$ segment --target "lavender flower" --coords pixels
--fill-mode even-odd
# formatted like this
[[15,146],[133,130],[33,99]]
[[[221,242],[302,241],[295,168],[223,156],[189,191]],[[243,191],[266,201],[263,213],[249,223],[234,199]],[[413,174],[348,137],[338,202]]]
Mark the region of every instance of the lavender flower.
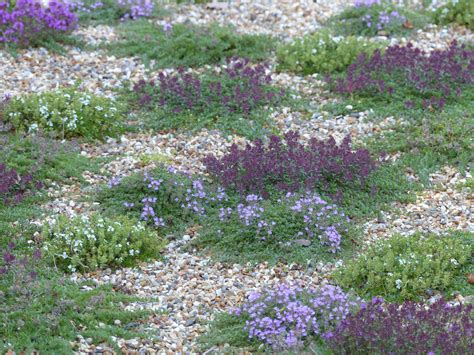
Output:
[[297,350],[302,348],[306,339],[310,337],[326,336],[331,331],[354,310],[358,307],[358,302],[353,300],[339,288],[331,285],[327,285],[317,288],[304,289],[300,287],[281,284],[273,288],[250,294],[244,304],[230,312],[237,317],[247,319],[244,328],[248,333],[249,339],[256,339],[270,346],[274,351]]
[[39,0],[17,0],[13,8],[8,1],[0,1],[0,43],[13,43],[26,46],[38,39],[43,38],[54,37],[58,34],[67,33],[73,30],[77,23],[77,18],[68,5],[63,2],[51,0],[45,8]]

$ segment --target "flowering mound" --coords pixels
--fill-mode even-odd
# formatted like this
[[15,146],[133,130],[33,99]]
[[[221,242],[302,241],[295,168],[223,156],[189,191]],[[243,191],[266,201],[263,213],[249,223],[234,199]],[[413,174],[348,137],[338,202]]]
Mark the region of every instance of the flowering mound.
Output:
[[235,145],[231,147],[230,153],[219,159],[213,156],[207,157],[204,162],[210,174],[216,177],[225,188],[233,188],[242,193],[256,193],[268,198],[270,192],[274,189],[293,192],[302,189],[312,190],[316,187],[322,190],[328,190],[333,185],[338,186],[348,184],[359,186],[363,186],[367,178],[377,165],[366,149],[352,150],[350,136],[346,137],[339,146],[332,137],[327,141],[319,141],[312,138],[307,146],[299,142],[299,135],[295,132],[287,132],[283,140],[276,136],[270,137],[269,146],[265,146],[261,140],[257,140],[247,146],[242,150]]
[[222,74],[215,74],[210,77],[200,77],[186,72],[181,67],[176,74],[168,75],[163,72],[159,74],[157,82],[153,81],[147,82],[143,80],[136,84],[133,89],[137,96],[139,105],[157,105],[170,113],[192,112],[196,114],[203,113],[212,113],[224,115],[229,114],[241,114],[248,117],[252,110],[275,101],[278,96],[275,91],[269,86],[272,77],[266,73],[268,68],[265,64],[251,65],[247,59],[233,58],[228,61],[228,66],[222,68]]
[[310,337],[326,336],[357,307],[357,302],[351,300],[340,288],[330,285],[326,285],[316,289],[307,289],[281,284],[272,289],[252,293],[242,306],[232,311],[233,315],[245,320],[245,329],[248,333],[249,339],[256,339],[270,346],[274,351],[295,350],[303,347],[306,339]]
[[68,5],[63,2],[54,0],[49,2],[47,7],[44,7],[39,0],[17,0],[14,6],[10,5],[7,1],[0,2],[0,43],[12,43],[24,46],[30,45],[40,40],[53,39],[59,35],[67,33],[74,29],[77,22],[77,18]]
[[424,52],[410,44],[402,47],[397,45],[389,47],[384,53],[378,50],[370,57],[363,54],[349,67],[345,76],[334,81],[330,79],[331,84],[336,92],[349,95],[356,94],[370,96],[382,97],[392,100],[405,99],[404,103],[407,108],[418,106],[425,108],[442,109],[448,100],[454,100],[461,95],[463,88],[471,89],[474,82],[474,50],[467,49],[464,45],[459,45],[454,41],[448,49],[434,51],[429,54]]
[[152,0],[101,0],[71,0],[71,8],[78,13],[81,21],[96,20],[102,19],[117,20],[125,20],[129,19],[134,20],[144,17],[151,17],[155,8],[155,2]]
[[472,339],[474,328],[474,320],[472,316],[473,305],[462,306],[464,305],[450,306],[445,300],[440,300],[428,306],[413,302],[406,302],[401,305],[397,304],[386,304],[381,298],[374,298],[371,303],[362,306],[361,310],[355,315],[350,315],[344,319],[333,334],[326,334],[327,343],[336,354],[365,354],[369,353],[388,354],[466,354],[474,353],[474,343]]

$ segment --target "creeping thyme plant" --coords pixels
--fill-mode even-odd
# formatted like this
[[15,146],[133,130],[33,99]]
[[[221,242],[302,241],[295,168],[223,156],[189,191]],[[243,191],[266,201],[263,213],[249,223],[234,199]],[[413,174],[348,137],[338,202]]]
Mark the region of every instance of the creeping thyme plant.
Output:
[[441,6],[434,11],[434,17],[437,23],[442,24],[456,23],[460,25],[465,26],[470,29],[474,31],[474,2],[470,0],[449,0],[445,5]]
[[76,27],[77,21],[76,15],[72,12],[70,7],[66,2],[53,0],[48,2],[47,6],[43,6],[42,1],[38,0],[18,0],[14,1],[0,1],[0,45],[15,45],[22,46],[39,45],[51,40],[60,40],[64,35],[68,34]]
[[80,21],[86,23],[90,22],[97,23],[113,23],[120,20],[135,20],[141,18],[151,18],[157,9],[155,1],[151,0],[70,0],[71,9],[78,15]]
[[334,332],[325,335],[326,343],[335,354],[366,354],[370,353],[385,354],[467,354],[474,352],[474,343],[471,338],[474,330],[473,306],[460,304],[456,305],[450,304],[442,299],[428,305],[408,301],[401,304],[388,304],[381,298],[373,298],[371,302],[363,305],[357,314],[348,316],[339,325]]
[[108,136],[115,136],[122,132],[124,119],[119,104],[112,99],[97,96],[91,93],[73,88],[69,88],[51,92],[47,92],[25,96],[13,97],[4,107],[3,117],[5,122],[12,125],[17,131],[33,133],[39,130],[47,132],[55,132],[60,138],[81,137],[102,140]]
[[[453,291],[461,291],[457,287],[463,285],[468,266],[472,264],[472,234],[454,233],[444,236],[416,234],[412,236],[406,236],[396,235],[377,244],[355,259],[338,268],[334,273],[334,277],[338,284],[347,289],[353,289],[362,297],[381,296],[390,301],[417,300],[442,292]],[[474,287],[471,286],[470,294],[474,291]]]
[[156,234],[145,227],[144,223],[123,217],[112,219],[104,218],[97,213],[90,216],[80,216],[72,218],[62,216],[45,226],[42,235],[44,239],[43,250],[53,265],[65,272],[86,271],[92,271],[99,268],[133,265],[138,260],[145,260],[151,258],[157,258],[160,248],[163,244]]
[[317,73],[327,74],[344,70],[357,58],[360,53],[365,53],[370,56],[376,48],[382,48],[384,44],[381,42],[371,42],[364,38],[336,36],[331,35],[329,32],[319,32],[314,34],[304,36],[303,38],[294,40],[292,43],[279,46],[277,49],[278,70],[283,71],[290,71],[305,75]]
[[338,286],[326,285],[316,288],[303,288],[280,283],[274,288],[251,293],[243,305],[231,311],[231,314],[241,320],[244,329],[248,334],[249,339],[255,339],[264,343],[273,351],[302,350],[308,339],[314,339],[331,333],[341,321],[358,308],[358,300],[345,293]]
[[428,17],[414,12],[407,8],[395,5],[392,1],[386,0],[355,0],[352,5],[339,14],[329,20],[337,33],[345,35],[353,35],[374,36],[378,34],[387,36],[404,34],[408,33],[414,29],[422,28],[428,21]]

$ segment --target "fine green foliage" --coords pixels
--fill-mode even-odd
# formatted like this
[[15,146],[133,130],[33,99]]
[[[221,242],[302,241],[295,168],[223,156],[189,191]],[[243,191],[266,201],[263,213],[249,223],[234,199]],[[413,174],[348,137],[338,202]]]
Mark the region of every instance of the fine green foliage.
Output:
[[301,74],[307,75],[317,73],[329,74],[330,73],[343,71],[357,58],[360,53],[372,54],[376,48],[383,48],[384,42],[371,42],[362,38],[334,36],[325,31],[306,36],[291,43],[282,45],[277,48],[278,71],[290,71]]
[[445,5],[438,8],[433,14],[436,22],[440,24],[456,23],[464,26],[474,31],[474,2],[470,0],[449,0]]
[[54,222],[44,227],[43,232],[44,244],[43,248],[53,264],[64,272],[89,271],[106,267],[128,266],[132,265],[138,260],[144,260],[157,257],[163,244],[156,234],[146,228],[144,223],[131,220],[125,217],[119,217],[115,219],[102,218],[98,213],[91,216],[83,216],[72,218],[61,216]]
[[274,126],[269,114],[269,109],[284,105],[292,107],[303,106],[305,101],[298,99],[294,99],[282,89],[272,84],[271,76],[266,74],[268,67],[263,63],[254,65],[246,60],[235,58],[229,61],[228,65],[217,70],[208,69],[199,75],[181,71],[177,73],[168,75],[160,73],[157,79],[149,82],[141,81],[134,85],[133,90],[125,93],[122,98],[130,102],[130,106],[139,110],[141,124],[146,128],[151,128],[159,131],[181,129],[196,131],[203,129],[218,129],[226,133],[239,135],[254,139],[272,132]]
[[352,243],[351,238],[356,238],[356,230],[350,226],[344,214],[334,205],[329,205],[314,194],[287,196],[272,200],[255,201],[250,199],[253,195],[248,195],[246,202],[238,205],[232,213],[230,208],[223,208],[218,216],[211,216],[194,244],[210,252],[219,260],[231,263],[251,263],[267,261],[271,263],[286,262],[294,262],[305,263],[309,260],[331,260],[342,251],[351,247]]
[[[131,6],[137,6],[138,9],[145,9],[142,16],[149,18],[159,18],[165,15],[166,11],[155,2],[151,10],[142,6],[139,1],[129,4],[125,1],[120,5],[118,0],[102,0],[99,2],[102,6],[97,6],[98,0],[81,0],[76,3],[78,4],[73,4],[78,16],[80,23],[87,25],[96,25],[101,24],[112,25],[116,24],[123,19],[129,19]],[[146,4],[146,2],[142,2],[142,4]]]
[[415,12],[405,7],[396,6],[390,1],[382,0],[380,4],[376,4],[374,0],[373,5],[368,5],[352,6],[347,8],[341,13],[332,17],[329,21],[329,25],[337,34],[346,35],[351,35],[374,36],[378,34],[382,34],[388,36],[409,35],[415,29],[423,28],[429,21],[429,17],[419,12]]
[[123,131],[123,123],[124,119],[119,105],[111,99],[97,96],[74,87],[51,92],[47,92],[12,98],[4,107],[3,118],[6,123],[11,125],[20,132],[35,132],[40,129],[49,132],[55,132],[60,138],[83,137],[90,139],[103,139],[107,136],[116,136]]
[[197,67],[209,64],[216,64],[227,58],[237,56],[247,58],[254,61],[262,60],[268,57],[269,52],[273,49],[274,42],[269,36],[237,34],[232,27],[222,27],[216,24],[206,27],[184,24],[174,24],[171,29],[167,30],[162,27],[147,21],[139,20],[124,23],[119,30],[123,39],[107,45],[112,54],[122,57],[127,56],[139,56],[148,65],[152,60],[155,68],[181,67]]
[[257,351],[261,345],[258,341],[249,339],[248,333],[244,328],[246,319],[237,317],[234,315],[227,312],[222,312],[217,314],[215,320],[210,325],[210,329],[205,334],[198,338],[198,342],[203,352],[215,346],[219,346],[223,344],[229,344],[230,346],[224,349],[225,352],[234,353],[242,352],[242,350]]
[[472,269],[473,233],[452,232],[451,234],[443,236],[417,234],[407,237],[396,235],[387,240],[379,242],[357,258],[349,261],[334,272],[333,277],[344,289],[354,289],[356,293],[362,297],[368,298],[379,296],[390,301],[419,300],[439,292],[446,293],[453,291],[458,291],[462,288],[470,288],[466,294],[472,294],[474,288],[468,284],[465,275],[468,267]]
[[[394,126],[391,132],[383,132],[366,140],[371,150],[392,153],[403,152],[401,164],[407,165],[416,172],[425,176],[444,165],[453,165],[458,167],[462,170],[468,170],[470,165],[474,162],[473,152],[474,148],[474,142],[471,135],[474,130],[474,120],[473,116],[474,104],[466,107],[459,105],[447,107],[444,112],[423,114],[413,113],[414,118],[403,125]],[[376,116],[383,116],[385,110],[391,112],[393,108],[377,105],[381,110]]]
[[[3,354],[9,351],[30,353],[34,352],[64,354],[73,352],[71,345],[79,333],[86,338],[92,338],[95,344],[107,345],[119,351],[111,337],[122,337],[126,339],[139,336],[133,328],[127,329],[127,324],[134,324],[146,317],[147,313],[143,311],[128,312],[121,309],[124,305],[137,300],[135,298],[114,292],[111,286],[100,286],[90,291],[84,291],[80,285],[64,279],[53,273],[42,272],[37,277],[19,282],[19,276],[16,272],[14,277],[1,276],[0,282],[0,350]],[[115,320],[120,321],[123,326],[117,326]]]
[[8,168],[17,170],[20,175],[32,173],[35,179],[41,181],[44,185],[49,186],[52,182],[61,183],[67,183],[73,180],[78,180],[82,183],[87,183],[82,175],[85,170],[99,174],[100,168],[98,159],[91,159],[81,155],[79,150],[79,146],[73,142],[65,141],[60,142],[42,134],[37,134],[29,136],[18,134],[9,134],[4,136],[0,135],[0,154],[2,161]]

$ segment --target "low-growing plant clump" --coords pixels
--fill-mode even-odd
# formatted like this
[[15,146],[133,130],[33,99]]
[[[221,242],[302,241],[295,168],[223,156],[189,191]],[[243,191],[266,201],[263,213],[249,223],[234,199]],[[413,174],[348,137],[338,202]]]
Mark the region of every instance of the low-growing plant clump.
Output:
[[442,24],[456,23],[460,25],[465,26],[470,29],[474,31],[474,3],[470,0],[449,0],[446,4],[437,8],[434,13],[434,17],[437,23]]
[[410,44],[406,46],[391,46],[383,53],[377,49],[371,57],[361,54],[355,62],[350,65],[345,75],[340,78],[330,78],[329,82],[335,92],[346,95],[362,97],[372,97],[409,109],[439,110],[450,104],[462,100],[463,90],[470,91],[474,82],[473,68],[474,64],[474,50],[467,49],[464,45],[459,45],[454,41],[448,49],[432,51],[430,54],[426,53]]
[[[435,293],[446,293],[469,288],[464,275],[472,261],[472,234],[455,233],[451,235],[442,236],[417,234],[407,237],[397,235],[378,243],[360,256],[340,267],[334,272],[334,277],[338,284],[347,289],[354,289],[357,294],[365,298],[380,296],[390,301],[419,300],[431,296]],[[472,285],[470,292],[474,291]]]
[[371,42],[365,39],[353,37],[334,36],[327,32],[319,32],[314,34],[306,36],[291,43],[279,46],[277,52],[278,65],[277,69],[282,71],[286,70],[305,75],[317,73],[327,74],[335,72],[340,72],[346,69],[357,58],[360,53],[365,53],[370,56],[375,49],[383,47],[383,43]]
[[146,229],[145,224],[123,217],[112,219],[103,217],[94,213],[91,217],[83,216],[72,218],[62,216],[44,227],[42,235],[44,240],[43,249],[48,256],[54,266],[65,272],[86,271],[92,271],[99,268],[125,266],[133,265],[138,260],[144,260],[157,257],[163,242],[151,231]]
[[426,24],[428,20],[426,16],[416,13],[406,8],[401,7],[394,4],[390,1],[382,0],[356,0],[353,6],[346,9],[340,14],[333,17],[329,21],[333,26],[336,32],[345,35],[361,35],[365,36],[386,35],[384,36],[405,34],[411,31],[415,28],[422,28]]
[[102,140],[108,136],[116,136],[123,131],[123,117],[120,106],[113,100],[95,95],[91,93],[78,91],[76,87],[51,92],[47,92],[25,96],[13,97],[8,101],[3,110],[3,121],[18,131],[23,132],[33,133],[39,130],[56,133],[60,138],[82,137]]
[[23,47],[41,45],[48,41],[59,41],[73,30],[77,23],[77,17],[71,10],[68,4],[62,1],[51,0],[47,6],[43,6],[42,2],[38,0],[17,0],[15,1],[0,1],[0,45],[14,45]]
[[230,149],[230,153],[219,159],[213,156],[208,156],[204,161],[209,172],[213,176],[226,188],[233,188],[242,194],[255,193],[267,197],[276,190],[293,192],[303,190],[331,191],[333,186],[349,185],[356,187],[365,186],[368,177],[378,166],[377,160],[373,159],[369,151],[362,149],[354,151],[351,146],[351,140],[349,135],[338,145],[333,137],[324,142],[313,138],[308,144],[304,144],[299,141],[299,134],[295,132],[287,132],[283,140],[276,136],[271,136],[267,146],[261,140],[257,140],[240,150],[235,144]]
[[276,105],[285,97],[284,91],[271,86],[271,77],[267,72],[267,66],[263,64],[253,65],[246,59],[234,58],[228,61],[228,65],[221,68],[220,73],[210,71],[203,75],[196,75],[180,69],[173,74],[160,73],[157,79],[147,82],[143,80],[134,85],[131,100],[136,105],[147,110],[153,110],[147,115],[151,125],[157,129],[172,129],[181,127],[197,129],[215,127],[230,131],[253,136],[259,128],[269,124],[263,109],[271,104]]
[[162,27],[147,21],[131,21],[122,25],[122,40],[107,45],[108,49],[115,55],[122,56],[140,56],[147,63],[159,68],[197,67],[209,64],[218,64],[229,58],[237,56],[255,61],[267,59],[269,53],[273,48],[274,41],[268,36],[259,35],[237,34],[233,27],[224,27],[214,24],[208,27],[204,27],[188,24],[174,24],[166,23]]
[[452,305],[441,299],[432,304],[428,305],[408,301],[402,304],[387,304],[380,298],[375,298],[369,303],[365,304],[357,314],[347,316],[339,325],[334,332],[325,336],[328,347],[338,354],[365,354],[369,353],[386,354],[466,354],[474,352],[474,343],[471,338],[474,331],[474,320],[472,316],[473,305]]
[[119,20],[135,20],[141,18],[148,18],[153,16],[157,9],[155,1],[151,0],[103,0],[99,1],[95,0],[71,0],[71,7],[74,12],[76,12],[80,21],[87,23],[91,22],[96,23],[113,23]]
[[333,258],[335,254],[351,247],[351,240],[355,240],[356,235],[348,217],[335,205],[328,202],[315,193],[308,192],[304,194],[296,194],[288,193],[282,197],[265,200],[256,195],[247,195],[243,201],[229,207],[220,207],[218,217],[213,215],[205,225],[199,237],[194,243],[205,250],[211,251],[216,258],[228,262],[270,262],[275,263],[281,261],[303,263],[308,260],[327,260]]
[[[259,345],[264,344],[267,350],[275,352],[302,351],[311,344],[320,342],[323,337],[333,332],[340,322],[357,309],[359,305],[357,299],[343,292],[340,288],[330,285],[326,285],[315,288],[304,288],[280,283],[273,288],[251,293],[240,307],[235,308],[228,314],[223,314],[218,317],[208,337],[204,342],[211,343],[223,333],[233,330],[237,335],[230,341],[230,345],[245,346],[262,349]],[[232,341],[239,342],[232,345]]]
[[73,352],[73,344],[79,334],[96,342],[115,347],[115,343],[112,338],[119,336],[125,339],[140,336],[137,332],[116,325],[118,321],[123,324],[139,321],[146,317],[147,313],[143,311],[123,311],[124,305],[136,301],[136,298],[115,292],[111,286],[96,286],[92,291],[84,290],[83,285],[68,280],[44,266],[42,254],[39,249],[25,250],[10,241],[4,249],[0,244],[0,305],[0,351],[5,352],[12,351],[68,353]]

